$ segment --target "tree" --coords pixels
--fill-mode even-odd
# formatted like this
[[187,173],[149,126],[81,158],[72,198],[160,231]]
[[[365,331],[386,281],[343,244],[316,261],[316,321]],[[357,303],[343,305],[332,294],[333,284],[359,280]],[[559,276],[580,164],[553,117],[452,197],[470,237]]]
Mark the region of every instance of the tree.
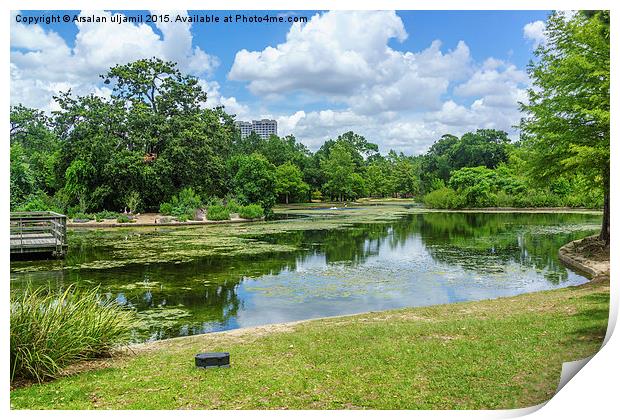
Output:
[[133,191],[139,194],[142,209],[154,209],[184,188],[192,188],[202,196],[223,195],[227,192],[226,162],[230,155],[236,131],[233,118],[220,107],[212,109],[203,109],[206,96],[195,77],[181,74],[174,63],[152,58],[112,67],[103,77],[106,83],[113,87],[113,94],[107,99],[91,95],[74,97],[69,90],[56,97],[60,110],[54,113],[55,130],[62,141],[59,162],[56,168],[57,177],[61,180],[72,163],[77,160],[87,163],[92,167],[92,173],[81,197],[90,209],[119,209],[126,205],[124,198]]
[[335,140],[330,139],[323,144],[316,154],[319,160],[323,160],[329,156],[333,147],[339,145],[348,151],[357,171],[361,170],[366,159],[378,154],[378,145],[367,141],[364,137],[353,132],[349,131],[341,135]]
[[308,184],[303,181],[301,170],[295,165],[289,162],[290,163],[285,163],[277,167],[275,173],[275,190],[277,194],[285,196],[285,203],[289,204],[289,197],[303,197],[307,196],[309,189]]
[[34,192],[50,193],[58,187],[58,183],[55,172],[55,167],[59,157],[60,144],[58,138],[53,132],[50,119],[41,111],[19,105],[10,107],[10,136],[11,148],[19,146],[22,162],[19,164],[26,163],[31,170]]
[[348,149],[345,145],[336,143],[331,149],[328,157],[321,162],[321,168],[325,175],[326,181],[323,188],[327,193],[333,197],[337,197],[340,202],[344,201],[344,199],[353,195],[353,181],[352,174],[354,173],[355,165]]
[[394,194],[403,197],[410,197],[420,193],[419,163],[408,157],[401,154],[393,163],[392,188]]
[[248,136],[242,137],[240,135],[236,138],[234,146],[234,150],[235,154],[243,154],[248,155],[255,152],[260,152],[263,141],[259,135],[256,132],[252,131]]
[[453,169],[458,169],[468,167],[484,166],[491,169],[495,168],[501,163],[507,161],[508,157],[506,146],[510,141],[506,132],[498,130],[488,129],[480,129],[475,132],[465,133],[458,142],[450,148],[450,162]]
[[257,153],[249,155],[240,155],[233,158],[230,165],[234,173],[232,181],[234,191],[241,202],[245,205],[253,203],[260,204],[265,211],[266,216],[270,214],[276,200],[276,195],[275,186],[276,182],[275,167],[263,156]]
[[11,208],[15,208],[24,202],[26,198],[36,193],[37,189],[34,174],[21,144],[17,143],[11,145],[10,150],[10,204]]
[[537,61],[530,63],[528,70],[533,86],[528,92],[529,102],[520,106],[527,114],[520,125],[525,142],[531,150],[531,177],[545,181],[569,172],[585,174],[590,186],[602,186],[604,193],[604,211],[600,239],[609,244],[610,144],[610,56],[609,11],[599,11],[592,13],[580,13],[570,16],[562,12],[555,12],[548,18],[545,30],[547,41],[536,49]]
[[448,182],[452,171],[467,167],[485,166],[490,169],[496,168],[500,164],[508,160],[508,150],[510,143],[507,133],[503,131],[490,129],[480,129],[473,132],[465,133],[461,138],[448,134],[444,135],[441,139],[434,143],[422,160],[420,174],[423,189],[426,193],[431,190],[433,184],[440,180]]
[[384,197],[388,188],[387,183],[387,175],[384,169],[388,164],[385,162],[379,162],[375,161],[366,167],[365,178],[365,182],[368,194],[372,197]]
[[87,195],[89,186],[92,184],[95,168],[88,162],[77,159],[71,162],[71,165],[67,168],[65,176],[66,180],[65,189],[69,195],[78,201],[81,213],[87,211],[89,204]]
[[495,171],[484,166],[468,167],[457,170],[452,173],[450,181],[450,187],[457,191],[462,198],[463,204],[467,207],[487,207],[492,206],[496,203],[496,198],[492,191],[495,187]]

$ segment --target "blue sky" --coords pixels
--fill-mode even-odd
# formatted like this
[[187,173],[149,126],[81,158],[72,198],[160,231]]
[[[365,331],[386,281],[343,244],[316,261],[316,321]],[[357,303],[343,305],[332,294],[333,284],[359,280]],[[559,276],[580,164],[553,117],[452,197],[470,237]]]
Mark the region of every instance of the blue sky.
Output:
[[[518,101],[525,100],[525,91],[529,84],[525,70],[536,44],[544,41],[543,23],[548,11],[389,11],[367,12],[268,11],[271,16],[283,13],[309,17],[310,23],[184,24],[77,24],[25,25],[15,21],[15,15],[76,14],[80,11],[12,12],[11,19],[11,102],[49,110],[56,109],[50,96],[69,87],[78,94],[96,93],[104,96],[110,93],[97,76],[112,65],[154,55],[179,62],[181,69],[198,77],[210,96],[205,106],[223,105],[241,119],[274,118],[278,120],[280,135],[293,134],[314,150],[324,141],[351,129],[379,144],[383,152],[393,149],[410,153],[421,153],[444,133],[460,134],[478,128],[499,128],[516,135],[511,127],[519,121]],[[82,12],[84,16],[95,14],[107,17],[119,13],[129,16],[149,13],[140,11]],[[172,15],[214,14],[222,17],[235,12],[158,12]],[[268,12],[250,11],[247,15],[262,15]]]

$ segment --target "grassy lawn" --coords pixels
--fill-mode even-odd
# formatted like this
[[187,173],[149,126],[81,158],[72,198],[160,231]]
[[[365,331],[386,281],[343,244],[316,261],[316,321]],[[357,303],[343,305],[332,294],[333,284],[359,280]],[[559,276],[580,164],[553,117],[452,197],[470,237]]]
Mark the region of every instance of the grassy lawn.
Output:
[[[382,312],[176,339],[145,346],[136,352],[96,364],[96,368],[43,384],[16,389],[11,392],[11,408],[50,409],[79,409],[102,408],[127,409],[239,409],[246,408],[335,409],[358,408],[407,409],[472,409],[517,408],[541,403],[553,395],[558,385],[562,362],[583,358],[597,351],[605,334],[609,303],[609,283],[605,282],[493,300]],[[194,369],[193,355],[203,351],[231,351],[231,369]]]

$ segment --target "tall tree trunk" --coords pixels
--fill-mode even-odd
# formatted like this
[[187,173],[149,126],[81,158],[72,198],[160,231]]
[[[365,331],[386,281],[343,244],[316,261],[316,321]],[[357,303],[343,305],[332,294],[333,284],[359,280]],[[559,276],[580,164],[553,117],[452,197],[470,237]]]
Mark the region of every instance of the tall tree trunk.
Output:
[[288,193],[284,196],[286,197],[285,202],[286,200],[286,204],[289,204],[289,197]]
[[607,246],[610,242],[610,180],[609,174],[606,174],[604,184],[604,199],[603,216],[601,232],[599,236],[599,239],[605,242]]

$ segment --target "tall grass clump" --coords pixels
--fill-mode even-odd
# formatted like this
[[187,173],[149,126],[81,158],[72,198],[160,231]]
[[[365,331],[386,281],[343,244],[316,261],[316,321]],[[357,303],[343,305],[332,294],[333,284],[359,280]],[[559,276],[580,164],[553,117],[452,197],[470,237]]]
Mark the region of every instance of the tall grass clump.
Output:
[[251,204],[249,205],[240,207],[238,212],[240,218],[247,219],[251,219],[260,218],[265,215],[263,209],[260,205],[256,204]]
[[220,220],[230,220],[230,213],[227,207],[220,205],[210,205],[207,210],[207,219],[215,221]]
[[170,202],[165,202],[160,204],[160,213],[173,216],[183,221],[194,218],[196,210],[202,206],[202,200],[198,194],[191,188],[185,188],[179,192],[178,196],[173,196]]
[[430,208],[445,209],[456,209],[464,207],[463,199],[456,191],[448,187],[443,187],[426,194],[423,199],[425,206]]
[[53,292],[43,288],[35,289],[28,288],[19,295],[11,296],[10,335],[10,366],[11,381],[18,378],[41,380],[56,377],[63,368],[74,362],[109,355],[116,346],[126,344],[130,338],[131,330],[135,324],[135,313],[121,307],[113,300],[101,298],[97,289],[86,291],[78,290],[72,285],[62,292]]
[[236,199],[232,198],[230,198],[227,202],[226,207],[230,213],[238,213],[241,206]]

